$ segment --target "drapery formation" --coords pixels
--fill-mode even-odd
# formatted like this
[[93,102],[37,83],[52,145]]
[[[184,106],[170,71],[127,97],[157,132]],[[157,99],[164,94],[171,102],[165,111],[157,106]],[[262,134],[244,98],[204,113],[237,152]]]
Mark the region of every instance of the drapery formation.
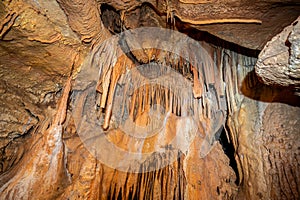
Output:
[[[207,7],[205,3],[189,6],[169,1],[167,6],[160,2],[145,2],[123,1],[118,4],[101,1],[10,1],[0,2],[0,38],[0,51],[1,150],[0,199],[114,199],[118,198],[131,199],[260,199],[299,198],[299,97],[297,93],[297,32],[297,22],[284,31],[284,36],[289,35],[290,44],[276,39],[259,56],[260,61],[256,67],[257,53],[223,41],[211,35],[198,32],[200,22],[228,19],[220,11],[214,19],[207,19],[208,15],[199,15],[192,27],[193,16]],[[278,54],[288,68],[282,80],[292,81],[292,86],[276,88],[272,85],[276,80],[268,81],[268,73],[277,75],[280,70],[272,70],[273,62],[265,62],[276,43],[284,46],[285,54]],[[248,47],[263,46],[262,37],[253,39],[253,35],[247,35],[250,41],[229,35],[230,31],[221,32],[214,27],[225,27],[221,26],[202,26],[203,29]],[[134,32],[135,28],[148,24],[160,27],[167,26],[181,31],[197,40],[182,35],[174,38],[167,34],[163,37],[147,32]],[[268,27],[267,21],[258,14],[245,23],[262,23],[262,29]],[[112,35],[131,27],[131,34]],[[237,24],[226,25],[226,29],[236,28]],[[271,87],[259,82],[257,75]],[[115,15],[114,21],[102,22]],[[106,18],[100,14],[101,10],[105,11]],[[231,6],[223,5],[221,11]],[[252,28],[259,25],[249,24]]]

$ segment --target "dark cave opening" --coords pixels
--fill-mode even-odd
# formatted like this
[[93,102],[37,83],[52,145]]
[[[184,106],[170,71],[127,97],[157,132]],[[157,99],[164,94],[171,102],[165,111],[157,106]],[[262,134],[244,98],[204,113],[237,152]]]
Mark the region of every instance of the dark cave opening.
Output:
[[233,144],[227,136],[226,130],[229,130],[224,128],[223,129],[219,137],[219,141],[222,146],[222,148],[227,157],[229,158],[230,162],[229,164],[230,166],[234,171],[236,175],[236,179],[235,183],[237,186],[240,180],[239,174],[238,172],[237,163],[235,159],[235,150]]
[[122,24],[120,14],[115,8],[107,4],[102,4],[100,10],[101,8],[101,17],[103,24],[106,28],[108,30],[113,34],[117,34],[121,32],[122,30]]

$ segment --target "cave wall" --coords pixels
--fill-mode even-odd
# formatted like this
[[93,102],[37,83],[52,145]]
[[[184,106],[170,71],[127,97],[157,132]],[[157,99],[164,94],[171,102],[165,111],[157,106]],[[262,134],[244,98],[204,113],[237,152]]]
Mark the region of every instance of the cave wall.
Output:
[[[220,40],[210,43],[215,36],[195,32],[196,24],[189,28],[179,20],[187,17],[180,8],[184,5],[171,2],[172,13],[165,12],[163,6],[156,2],[149,2],[165,14],[160,14],[147,3],[140,7],[134,1],[127,3],[120,1],[115,3],[90,1],[85,2],[61,0],[45,2],[35,1],[4,1],[0,3],[0,16],[2,20],[0,28],[1,102],[1,168],[0,183],[1,199],[134,199],[299,199],[299,138],[300,122],[299,96],[297,95],[298,73],[294,71],[293,85],[275,86],[264,77],[270,77],[259,64],[256,68],[257,52]],[[200,132],[192,141],[187,152],[181,154],[175,162],[160,169],[151,172],[137,173],[124,172],[110,167],[100,162],[84,144],[78,132],[74,118],[72,101],[78,97],[83,103],[90,95],[99,93],[99,88],[95,87],[79,90],[74,85],[86,63],[87,55],[95,50],[101,42],[120,31],[121,27],[136,28],[140,26],[152,25],[164,27],[170,26],[184,32],[200,42],[211,58],[216,71],[212,72],[209,65],[205,76],[223,75],[213,81],[219,96],[223,95],[227,102],[226,107],[227,117],[225,127],[227,131],[228,144],[218,136],[207,156],[201,158],[201,146],[204,141],[205,131]],[[113,16],[127,19],[122,26],[119,21],[110,21],[105,25],[101,20],[101,3],[111,4],[116,10],[133,7],[134,12],[120,14],[116,11],[106,11],[109,20]],[[111,131],[109,136],[113,142],[124,145],[132,141],[121,132]],[[134,51],[132,56],[140,62],[148,62],[148,52]],[[221,37],[248,47],[252,47],[247,40],[235,40],[224,33]],[[145,166],[150,163],[159,165],[160,157],[155,155],[151,159],[144,162]],[[213,27],[203,26],[203,30],[211,30],[226,26],[218,25]],[[288,35],[297,24],[293,23],[283,34]],[[259,56],[259,62],[263,59],[268,50],[264,50]],[[225,151],[231,144],[235,150],[229,154]],[[290,54],[283,54],[282,60],[288,62]],[[178,121],[170,120],[168,127],[172,127]],[[156,140],[151,143],[154,147],[162,141]],[[136,19],[130,15],[140,15],[139,20],[134,23]],[[291,47],[297,47],[297,38]],[[272,49],[272,45],[266,45],[266,49]],[[254,44],[255,48],[265,43]],[[270,74],[279,70],[268,70]],[[273,61],[266,64],[274,66]],[[107,152],[114,157],[114,152]],[[164,23],[169,20],[172,25]],[[99,148],[100,153],[106,150]],[[297,12],[297,8],[289,12]],[[225,28],[237,26],[233,24]],[[288,24],[284,22],[281,26]]]

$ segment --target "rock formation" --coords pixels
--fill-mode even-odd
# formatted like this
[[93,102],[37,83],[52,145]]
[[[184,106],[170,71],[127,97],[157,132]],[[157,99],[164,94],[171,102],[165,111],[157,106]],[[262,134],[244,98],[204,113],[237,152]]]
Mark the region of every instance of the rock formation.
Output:
[[46,1],[32,0],[0,1],[0,199],[300,199],[300,118],[300,16],[300,3],[292,0],[276,1],[266,0],[262,1],[168,0],[159,1],[91,0],[50,0]]

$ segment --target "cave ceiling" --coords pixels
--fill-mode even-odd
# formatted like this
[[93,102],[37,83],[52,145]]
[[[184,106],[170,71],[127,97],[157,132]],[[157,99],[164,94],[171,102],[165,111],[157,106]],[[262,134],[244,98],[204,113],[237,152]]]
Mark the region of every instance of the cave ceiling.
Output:
[[84,5],[80,5],[80,1],[71,2],[62,0],[57,1],[0,1],[0,37],[1,59],[0,64],[14,68],[17,62],[19,66],[26,66],[31,70],[40,70],[44,73],[59,76],[64,76],[69,72],[72,65],[78,66],[85,52],[96,42],[102,29],[100,21],[102,19],[106,29],[113,33],[117,33],[122,30],[135,28],[143,26],[155,26],[176,29],[197,39],[214,38],[209,40],[213,43],[220,39],[253,50],[261,50],[266,43],[286,26],[295,20],[300,12],[299,2],[287,0],[281,1],[239,1],[235,0],[217,1],[170,0],[164,1],[127,1],[123,0],[88,2]]
[[[3,0],[0,4],[0,198],[7,199],[30,198],[45,199],[107,199],[135,197],[141,199],[147,197],[169,199],[199,199],[197,195],[207,199],[279,199],[284,195],[287,199],[300,197],[299,153],[300,51],[300,2],[295,0],[137,0]],[[182,150],[186,154],[169,166],[153,172],[138,174],[116,170],[101,164],[83,145],[76,126],[76,115],[81,120],[91,115],[94,123],[103,122],[98,128],[107,130],[110,139],[125,148],[134,149],[132,138],[113,126],[119,115],[134,116],[135,123],[146,124],[148,107],[143,106],[155,102],[165,102],[169,116],[165,131],[170,134],[182,134],[181,127],[189,123],[182,110],[192,108],[188,114],[199,112],[204,126],[196,130],[202,133],[192,137],[191,148]],[[128,86],[124,75],[136,65],[149,63],[151,59],[158,63],[167,62],[189,81],[190,90],[184,91],[178,86],[176,93],[189,94],[178,100],[172,97],[171,92],[162,87],[141,89],[127,96],[114,100],[115,93]],[[148,43],[160,41],[155,33],[147,38],[134,38],[133,43],[126,41],[127,53],[115,43],[104,43],[122,32],[140,27],[159,27],[169,29],[193,39],[204,65],[194,66],[180,58],[156,49],[147,48]],[[137,70],[138,75],[150,78],[154,74],[164,73],[155,65]],[[182,55],[195,53],[185,40],[178,40],[176,45]],[[142,143],[142,150],[160,150],[162,138],[148,139],[150,148]],[[199,157],[200,145],[207,139],[207,146],[214,144],[214,149],[207,150],[207,158]],[[163,79],[166,88],[175,88],[185,81]],[[121,107],[124,101],[126,110],[116,114],[112,107]],[[138,51],[132,48],[139,39],[145,42]],[[93,133],[93,128],[88,120],[83,127]],[[212,133],[208,139],[204,137],[206,128]],[[95,81],[90,81],[95,74],[101,76]],[[98,144],[96,139],[87,138],[89,142]],[[229,156],[226,148],[231,148],[234,153]],[[146,99],[139,93],[147,94],[151,100]],[[177,142],[180,150],[185,143]],[[111,150],[107,156],[118,154]],[[127,56],[116,56],[121,52]],[[95,137],[87,133],[86,137]],[[178,138],[183,142],[187,138]],[[95,69],[86,70],[87,66]],[[91,106],[90,101],[97,104]]]
[[208,32],[220,38],[247,48],[260,50],[275,34],[280,32],[283,28],[288,25],[298,17],[300,10],[298,1],[249,1],[226,0],[222,1],[212,0],[190,0],[144,1],[117,1],[98,1],[100,4],[105,3],[112,6],[119,12],[123,14],[123,20],[126,27],[131,28],[135,28],[142,25],[162,26],[166,26],[166,21],[172,25],[181,29],[187,29],[189,28]]

